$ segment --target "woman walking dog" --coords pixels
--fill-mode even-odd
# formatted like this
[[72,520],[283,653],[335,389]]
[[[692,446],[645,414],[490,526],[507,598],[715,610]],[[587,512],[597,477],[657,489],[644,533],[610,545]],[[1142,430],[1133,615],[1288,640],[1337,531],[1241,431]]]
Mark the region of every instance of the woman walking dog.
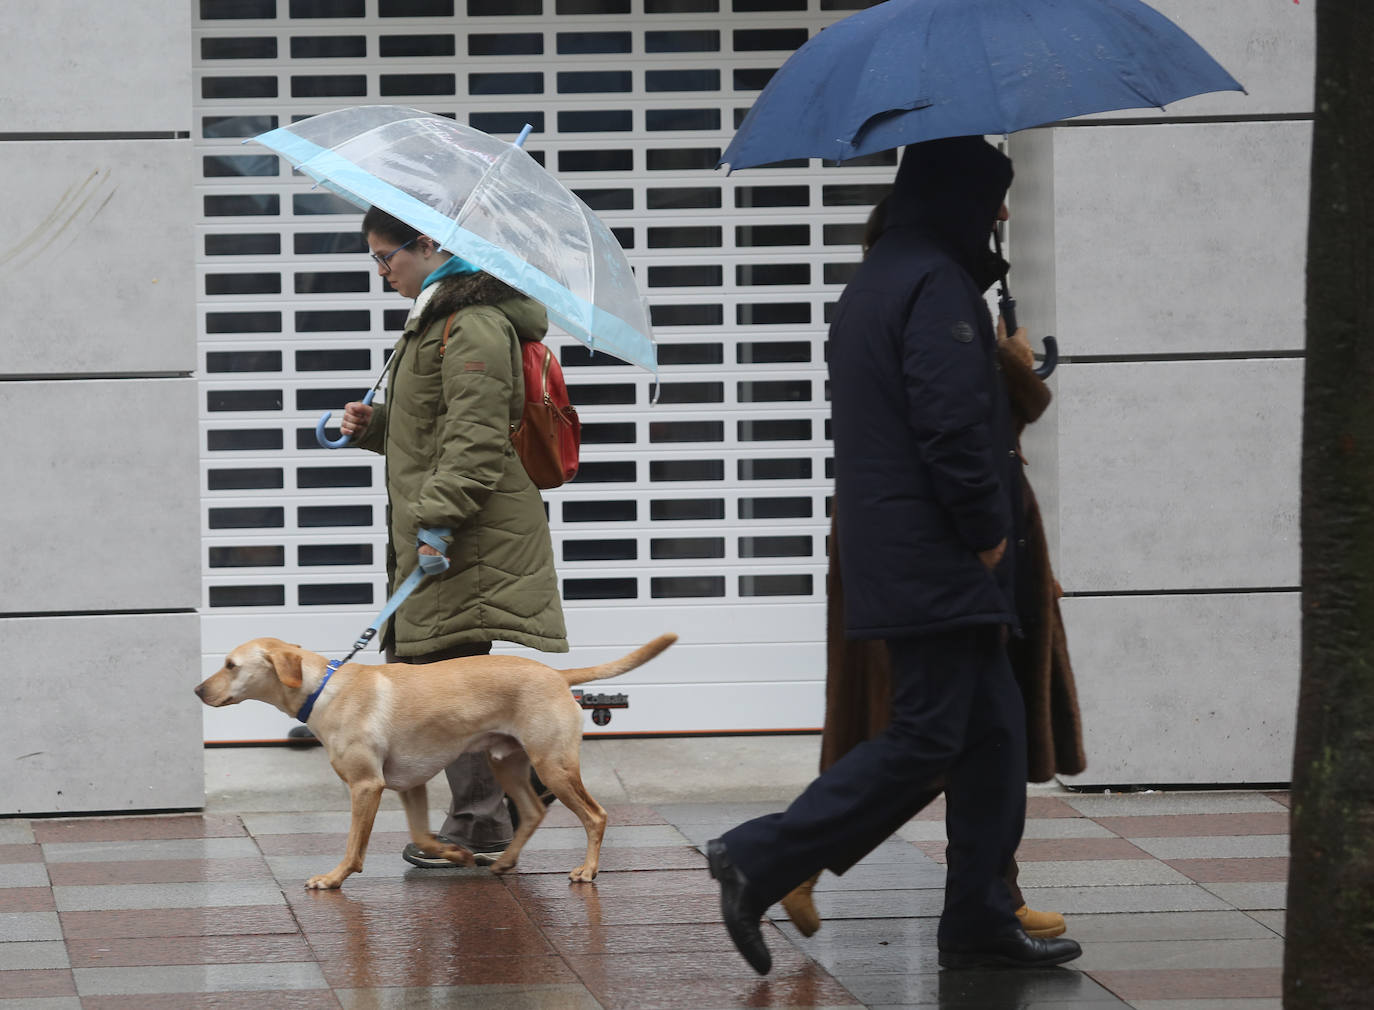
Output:
[[[385,403],[348,403],[340,429],[362,448],[385,454],[388,507],[388,577],[392,590],[417,567],[417,536],[443,544],[450,568],[425,580],[392,618],[384,639],[388,661],[421,664],[489,653],[496,639],[547,652],[569,651],[544,504],[511,444],[510,431],[524,410],[520,342],[543,340],[548,316],[541,305],[464,260],[440,249],[432,238],[374,207],[364,216],[363,231],[378,272],[395,291],[415,301],[390,360]],[[445,769],[453,797],[440,838],[472,851],[480,863],[494,863],[513,836],[512,818],[483,752],[464,754]],[[411,843],[402,855],[418,867],[446,867],[448,860],[426,856]],[[437,556],[441,550],[424,542],[418,553]]]

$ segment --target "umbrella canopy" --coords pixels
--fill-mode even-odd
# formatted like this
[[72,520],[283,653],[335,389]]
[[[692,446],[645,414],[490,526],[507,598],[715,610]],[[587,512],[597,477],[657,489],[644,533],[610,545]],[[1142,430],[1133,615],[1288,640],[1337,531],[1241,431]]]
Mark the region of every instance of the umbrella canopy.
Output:
[[330,111],[252,138],[286,158],[301,171],[363,209],[376,206],[434,239],[441,246],[542,303],[559,326],[594,348],[656,372],[657,360],[646,308],[623,250],[607,226],[580,200],[520,147],[441,116],[399,106],[363,106]]
[[720,161],[733,170],[807,156],[841,161],[921,141],[953,136],[1002,134],[1091,113],[1163,105],[1205,92],[1245,89],[1173,22],[1138,0],[889,0],[839,21],[809,40],[785,62],[757,99]]

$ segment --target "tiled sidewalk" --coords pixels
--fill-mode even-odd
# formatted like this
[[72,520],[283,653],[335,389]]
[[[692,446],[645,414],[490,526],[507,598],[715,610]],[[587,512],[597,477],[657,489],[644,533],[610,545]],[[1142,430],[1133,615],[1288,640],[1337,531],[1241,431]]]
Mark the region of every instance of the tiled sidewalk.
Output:
[[781,804],[735,803],[612,804],[600,876],[594,885],[571,885],[565,874],[579,859],[584,836],[569,812],[556,806],[526,851],[519,873],[498,879],[485,870],[419,871],[400,860],[404,820],[397,809],[380,813],[365,872],[336,892],[307,892],[303,878],[334,865],[343,849],[347,812],[184,815],[0,822],[0,1010],[155,1010],[313,1008],[536,1010],[751,1007],[1138,1008],[1145,1010],[1278,1010],[1287,848],[1284,793],[1033,794],[1021,856],[1021,881],[1032,906],[1063,911],[1086,954],[1066,968],[1031,972],[941,973],[935,964],[934,931],[941,898],[943,833],[940,810],[930,808],[843,878],[825,876],[817,900],[826,925],[806,941],[781,917],[764,929],[776,963],[766,980],[756,977],[734,952],[719,921],[716,892],[698,847],[725,827]]

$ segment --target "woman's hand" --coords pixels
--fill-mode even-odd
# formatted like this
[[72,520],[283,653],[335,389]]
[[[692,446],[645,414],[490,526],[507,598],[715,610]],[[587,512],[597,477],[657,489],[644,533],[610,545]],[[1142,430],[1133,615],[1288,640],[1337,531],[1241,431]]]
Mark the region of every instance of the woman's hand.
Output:
[[999,314],[997,322],[997,340],[999,345],[1007,344],[1014,358],[1020,361],[1027,367],[1034,367],[1034,354],[1029,342],[1027,328],[1019,327],[1014,334],[1007,337],[1005,321]]
[[1002,559],[1005,553],[1007,546],[1007,539],[1003,538],[996,546],[984,551],[978,552],[978,556],[983,565],[990,570],[995,569]]
[[346,405],[340,427],[342,433],[350,437],[365,432],[371,421],[373,414],[373,408],[369,405],[354,401]]

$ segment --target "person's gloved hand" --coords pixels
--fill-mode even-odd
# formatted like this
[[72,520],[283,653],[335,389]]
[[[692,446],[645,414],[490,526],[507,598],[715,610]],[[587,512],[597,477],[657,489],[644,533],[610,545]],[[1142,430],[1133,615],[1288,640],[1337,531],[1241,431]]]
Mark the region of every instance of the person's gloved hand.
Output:
[[1015,360],[1019,360],[1026,368],[1033,368],[1035,363],[1033,350],[1029,342],[1027,328],[1019,327],[1014,334],[1007,336],[1005,321],[999,314],[997,322],[997,339],[999,346],[1006,345]]
[[445,571],[449,566],[449,561],[444,554],[447,546],[443,538],[451,534],[449,528],[421,528],[417,534],[418,562],[420,568],[427,576]]

